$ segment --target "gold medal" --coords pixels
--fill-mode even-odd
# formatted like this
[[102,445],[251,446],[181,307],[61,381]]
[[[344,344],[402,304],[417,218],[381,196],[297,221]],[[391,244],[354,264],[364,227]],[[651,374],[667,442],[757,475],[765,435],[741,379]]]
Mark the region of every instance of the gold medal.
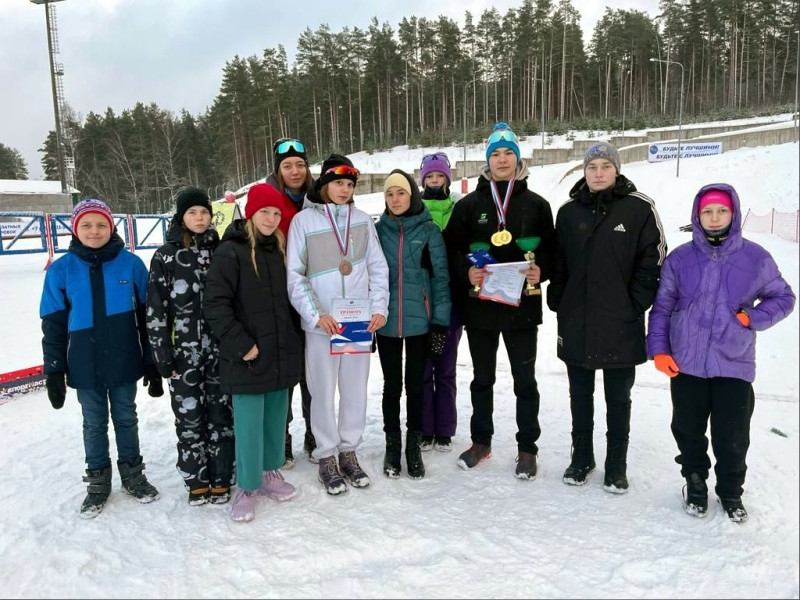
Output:
[[496,246],[500,246],[504,245],[503,239],[502,232],[499,231],[492,234],[491,239],[492,244]]
[[340,262],[338,269],[340,273],[344,276],[346,276],[352,273],[353,267],[349,260],[345,259]]
[[507,230],[502,230],[502,231],[498,233],[500,234],[502,243],[504,245],[508,244],[512,241],[513,237],[511,233]]

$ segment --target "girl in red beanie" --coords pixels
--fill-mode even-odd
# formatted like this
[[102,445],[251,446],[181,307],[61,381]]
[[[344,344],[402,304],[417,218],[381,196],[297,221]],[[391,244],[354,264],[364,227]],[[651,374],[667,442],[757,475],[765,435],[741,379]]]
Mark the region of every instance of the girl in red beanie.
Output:
[[284,195],[268,184],[256,184],[248,192],[244,218],[231,223],[215,253],[207,276],[203,312],[219,343],[221,388],[224,392],[232,394],[238,491],[230,512],[234,521],[249,521],[254,519],[257,496],[265,496],[284,501],[294,495],[295,488],[283,479],[279,469],[283,463],[286,420],[289,388],[298,382],[301,371],[301,342],[293,321],[287,290],[285,258],[285,229],[296,211]]

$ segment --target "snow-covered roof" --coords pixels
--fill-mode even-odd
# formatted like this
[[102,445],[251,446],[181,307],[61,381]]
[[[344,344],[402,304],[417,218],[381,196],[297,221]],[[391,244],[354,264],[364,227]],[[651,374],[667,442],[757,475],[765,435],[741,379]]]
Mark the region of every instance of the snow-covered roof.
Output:
[[[60,194],[62,189],[60,181],[13,180],[7,179],[0,179],[0,194]],[[72,191],[77,192],[74,188]]]

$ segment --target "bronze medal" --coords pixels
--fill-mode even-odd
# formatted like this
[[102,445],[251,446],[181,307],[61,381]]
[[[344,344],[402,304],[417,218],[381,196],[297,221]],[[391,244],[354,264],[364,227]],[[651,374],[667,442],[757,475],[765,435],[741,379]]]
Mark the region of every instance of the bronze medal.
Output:
[[338,269],[343,276],[347,276],[352,273],[353,268],[352,264],[349,260],[345,259],[340,262]]

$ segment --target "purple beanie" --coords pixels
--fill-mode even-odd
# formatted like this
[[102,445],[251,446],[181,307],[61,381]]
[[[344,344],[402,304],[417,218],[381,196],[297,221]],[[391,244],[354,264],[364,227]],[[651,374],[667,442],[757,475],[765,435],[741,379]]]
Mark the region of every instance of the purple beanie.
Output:
[[447,155],[441,151],[423,156],[420,171],[420,176],[423,187],[425,178],[430,172],[441,172],[446,177],[448,187],[452,182],[452,172],[447,160]]

